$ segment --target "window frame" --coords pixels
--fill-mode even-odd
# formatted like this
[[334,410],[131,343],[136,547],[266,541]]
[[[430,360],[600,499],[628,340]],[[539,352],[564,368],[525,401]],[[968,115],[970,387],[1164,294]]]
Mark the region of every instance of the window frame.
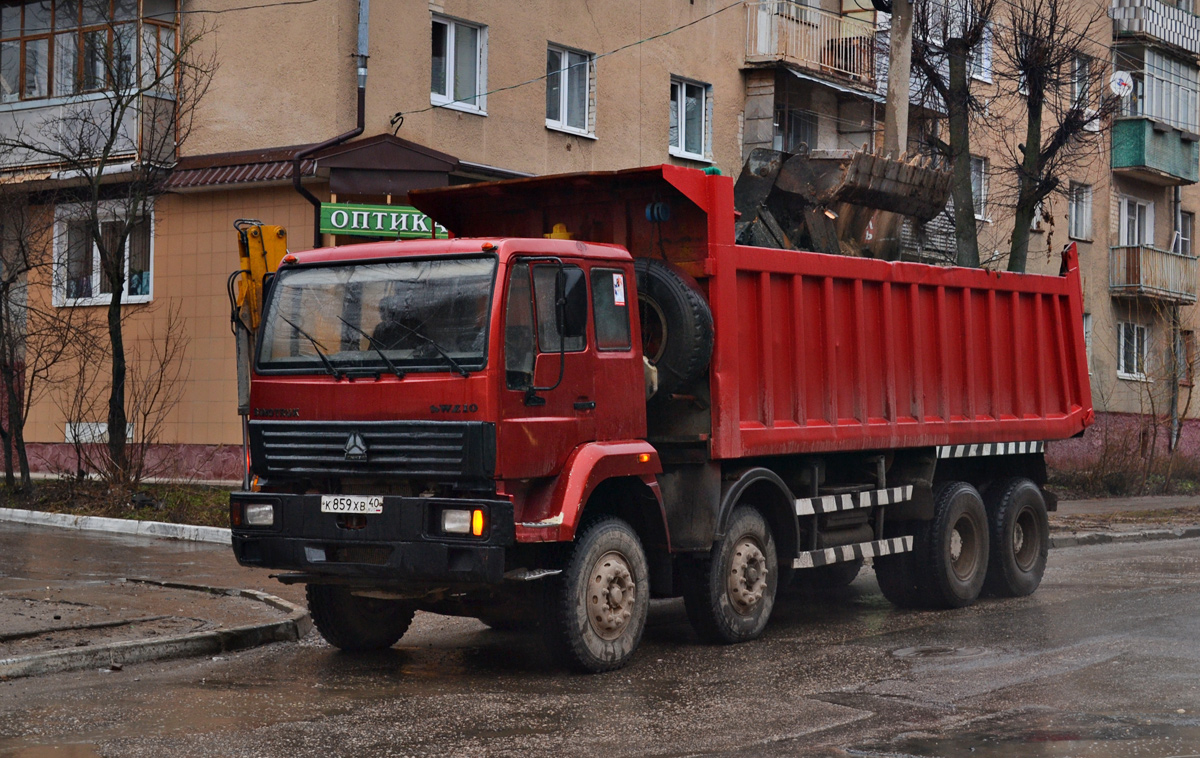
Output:
[[1093,354],[1093,331],[1094,327],[1092,314],[1089,312],[1082,313],[1082,324],[1085,341],[1085,358],[1089,376],[1092,374]]
[[[101,272],[99,249],[92,240],[92,267],[91,280],[93,293],[99,293],[84,297],[71,298],[67,296],[68,226],[72,221],[87,220],[73,209],[81,208],[83,204],[59,204],[55,210],[52,276],[52,302],[55,307],[79,307],[107,305],[111,302],[112,293],[100,293]],[[146,211],[148,223],[148,257],[146,273],[149,279],[146,295],[128,295],[129,281],[130,246],[127,241],[123,251],[125,276],[122,285],[122,304],[147,304],[154,300],[154,256],[156,223],[153,202],[148,200]],[[114,212],[115,203],[110,202],[100,204],[100,223],[120,220],[119,213]]]
[[[1119,379],[1135,381],[1148,381],[1147,372],[1149,354],[1149,326],[1131,321],[1117,321],[1117,375]],[[1135,363],[1140,357],[1141,367],[1134,366],[1132,371],[1125,364],[1125,350],[1127,339],[1127,327],[1132,328],[1132,334],[1134,342],[1133,348],[1135,356]]]
[[[672,97],[678,88],[680,96],[675,101],[674,113],[677,131],[677,142],[671,144],[668,129],[668,154],[678,158],[711,163],[711,138],[710,131],[712,127],[710,113],[712,88],[710,84],[671,75],[670,83]],[[685,123],[687,88],[694,87],[700,91],[700,128],[701,150],[697,153],[686,149],[686,128]]]
[[1069,185],[1068,194],[1068,239],[1091,242],[1093,238],[1093,200],[1094,192],[1091,185],[1071,181]]
[[[444,73],[446,89],[445,94],[433,91],[432,70],[432,38],[431,42],[431,60],[430,103],[434,106],[486,116],[488,26],[440,14],[432,14],[431,23],[431,32],[434,25],[440,24],[446,27],[446,52]],[[475,94],[472,98],[473,102],[456,99],[453,92],[455,71],[458,27],[468,27],[476,30],[475,61],[476,67]]]
[[[590,307],[595,343],[597,352],[628,352],[632,350],[632,320],[633,310],[629,303],[629,280],[628,273],[619,267],[601,266],[592,267],[588,273],[588,282],[590,289]],[[597,293],[601,291],[596,286],[597,275],[603,276],[608,275],[621,276],[626,300],[625,307],[625,344],[618,346],[606,346],[602,343],[600,322],[598,315],[600,309],[597,303]],[[611,278],[609,281],[615,286],[615,281]]]
[[[594,122],[595,110],[594,95],[596,54],[574,48],[548,43],[546,49],[547,57],[554,51],[562,56],[558,70],[552,74],[547,70],[546,79],[547,102],[549,99],[550,79],[553,75],[559,78],[559,119],[552,119],[547,110],[545,121],[546,129],[596,139]],[[584,79],[586,88],[584,95],[584,128],[570,126],[566,117],[570,98],[568,88],[569,80],[567,73],[574,64],[568,64],[569,55],[583,56],[585,60],[586,75]]]
[[[177,50],[179,42],[178,0],[174,0],[169,23],[159,16],[139,16],[140,2],[130,18],[117,17],[120,0],[109,2],[106,20],[94,24],[85,18],[82,4],[76,5],[74,22],[63,22],[57,0],[50,4],[48,25],[28,33],[25,29],[25,13],[34,0],[24,0],[20,6],[18,29],[13,34],[0,30],[0,45],[16,45],[16,92],[6,95],[0,93],[0,106],[9,109],[32,105],[46,105],[119,89],[123,91],[136,87],[146,74],[143,65],[147,58],[143,48],[146,27],[155,26],[157,36],[164,27],[172,32],[172,50]],[[87,37],[99,33],[104,34],[104,51],[112,52],[114,37],[124,30],[129,30],[131,68],[127,81],[110,81],[105,71],[106,81],[86,87],[88,66]],[[27,47],[36,42],[45,42],[44,54],[43,93],[27,95]],[[65,59],[61,59],[60,48],[65,38],[73,40],[73,78],[65,81],[58,69]],[[159,64],[158,48],[153,59]]]
[[1181,211],[1181,223],[1178,242],[1179,246],[1178,252],[1183,255],[1194,256],[1195,228],[1195,212]]
[[968,72],[970,78],[990,84],[994,82],[993,65],[993,40],[992,23],[987,23],[984,27],[980,40],[977,46],[971,50],[968,59]]
[[[1155,217],[1155,202],[1131,196],[1121,196],[1118,205],[1119,214],[1118,225],[1118,237],[1119,247],[1154,247]],[[1129,214],[1131,206],[1134,210],[1134,217],[1138,226],[1138,233],[1134,242],[1129,242]],[[1141,213],[1137,213],[1140,207]]]

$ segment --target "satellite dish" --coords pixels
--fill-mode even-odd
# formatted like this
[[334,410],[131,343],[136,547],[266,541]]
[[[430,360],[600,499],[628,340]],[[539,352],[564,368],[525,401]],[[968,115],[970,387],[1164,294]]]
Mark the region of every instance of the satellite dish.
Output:
[[1123,71],[1115,71],[1112,75],[1110,81],[1110,87],[1113,93],[1120,97],[1127,97],[1133,92],[1134,86],[1134,81],[1132,76],[1129,72]]

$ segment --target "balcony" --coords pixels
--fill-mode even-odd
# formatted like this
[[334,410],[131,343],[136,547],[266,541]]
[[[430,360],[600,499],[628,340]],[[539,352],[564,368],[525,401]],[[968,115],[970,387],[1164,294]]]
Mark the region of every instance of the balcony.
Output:
[[1193,184],[1200,181],[1200,146],[1196,135],[1148,118],[1136,117],[1115,119],[1112,129],[1111,166],[1113,170],[1160,185]]
[[1116,296],[1146,297],[1181,304],[1188,304],[1197,302],[1197,283],[1198,269],[1196,257],[1159,249],[1146,245],[1111,247],[1110,252],[1110,293]]
[[1141,39],[1160,42],[1194,55],[1200,55],[1200,17],[1157,0],[1112,0],[1111,12],[1115,37]]
[[809,71],[844,80],[867,89],[873,88],[875,81],[876,37],[877,27],[872,23],[784,0],[763,0],[747,3],[746,62],[751,65],[781,62]]

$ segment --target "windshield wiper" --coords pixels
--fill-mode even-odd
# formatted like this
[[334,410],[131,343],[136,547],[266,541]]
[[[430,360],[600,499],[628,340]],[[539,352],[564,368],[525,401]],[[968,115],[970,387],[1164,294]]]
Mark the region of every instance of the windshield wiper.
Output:
[[377,340],[357,326],[346,320],[340,316],[336,316],[340,321],[347,326],[360,334],[367,339],[371,347],[379,356],[387,366],[392,373],[400,379],[405,378],[405,373],[394,364],[384,353]]
[[279,317],[296,330],[301,335],[307,339],[311,344],[327,370],[336,380],[340,381],[342,377],[342,372],[337,369],[329,359],[322,349],[317,341],[300,327],[289,319],[280,314]]
[[470,376],[470,372],[464,368],[456,361],[436,342],[415,329],[400,322],[394,322],[399,326],[405,330],[410,334],[430,346],[435,350],[459,373],[465,378]]

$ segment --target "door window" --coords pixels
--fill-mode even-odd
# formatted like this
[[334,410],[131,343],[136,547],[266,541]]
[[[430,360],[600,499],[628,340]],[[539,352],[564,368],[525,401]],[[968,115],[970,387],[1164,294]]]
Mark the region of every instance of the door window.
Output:
[[592,294],[597,350],[629,350],[631,346],[630,319],[628,303],[628,282],[623,272],[609,269],[593,269],[592,274]]

